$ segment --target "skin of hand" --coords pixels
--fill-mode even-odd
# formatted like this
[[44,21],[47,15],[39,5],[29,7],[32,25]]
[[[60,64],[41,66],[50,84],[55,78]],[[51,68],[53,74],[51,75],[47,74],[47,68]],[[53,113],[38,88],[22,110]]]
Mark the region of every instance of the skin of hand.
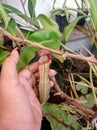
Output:
[[[35,79],[33,79],[29,70],[25,68],[18,73],[17,74],[16,65],[17,64],[19,59],[19,55],[16,49],[15,50],[14,49],[8,58],[7,57],[3,64],[0,76],[0,130],[40,130],[41,126],[42,114],[41,106],[32,88],[33,84],[34,86],[34,81]],[[28,66],[29,68],[33,73],[35,78],[39,78],[38,69],[38,62],[35,62]],[[49,74],[50,76],[54,76],[56,74],[54,70],[50,70]]]

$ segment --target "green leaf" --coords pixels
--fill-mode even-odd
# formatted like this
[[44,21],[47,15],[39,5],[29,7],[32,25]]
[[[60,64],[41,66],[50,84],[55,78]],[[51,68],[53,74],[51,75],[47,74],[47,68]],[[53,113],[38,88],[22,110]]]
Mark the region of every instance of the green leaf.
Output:
[[78,21],[84,17],[85,16],[80,16],[75,19],[77,20],[75,20],[67,26],[65,27],[64,31],[64,35],[62,41],[64,44],[66,43],[71,33],[75,26],[78,22]]
[[59,50],[60,46],[60,43],[58,43],[50,41],[46,40],[48,41],[45,41],[41,42],[42,45],[47,47],[50,48],[57,50]]
[[63,56],[58,55],[53,53],[52,56],[53,54],[54,58],[58,59],[62,64],[64,61],[62,57]]
[[16,28],[17,25],[15,21],[16,20],[10,19],[8,26],[6,30],[10,33],[15,36],[19,35],[19,33]]
[[4,37],[2,33],[0,35],[0,46],[3,46],[4,42]]
[[[41,44],[44,46],[48,47],[49,48],[56,49],[54,50],[59,50],[60,49],[60,45],[58,35],[56,34],[57,33],[51,30],[41,30],[36,32],[35,32],[28,37],[29,40],[40,43]],[[56,58],[60,61],[62,62],[63,61],[61,57],[55,54],[53,54],[55,58]]]
[[86,103],[87,106],[92,108],[95,103],[93,94],[91,93],[90,93],[86,95],[86,99],[88,100],[87,105]]
[[13,13],[17,15],[26,21],[30,22],[31,20],[31,19],[20,11],[16,8],[12,6],[5,4],[3,4],[4,7],[8,14],[9,13]]
[[5,29],[8,25],[9,19],[7,14],[2,4],[0,2],[0,14],[3,19],[5,24]]
[[49,29],[47,30],[40,30],[31,34],[28,38],[28,39],[32,41],[39,42],[48,41],[46,40],[50,41],[49,40],[53,42],[58,42],[59,38],[56,32],[53,31]]
[[88,87],[85,86],[86,83],[83,81],[79,81],[81,82],[78,82],[76,86],[76,90],[81,92],[83,94],[87,94],[88,92]]
[[33,16],[35,18],[33,18],[31,23],[37,28],[40,29],[39,21]]
[[28,7],[29,13],[32,19],[35,15],[35,12],[36,0],[28,0]]
[[95,102],[94,97],[92,93],[90,93],[85,96],[81,96],[80,99],[83,100],[87,100],[87,103],[83,104],[86,106],[90,108],[92,108],[94,106]]
[[97,7],[96,0],[88,0],[88,1],[90,5],[91,16],[90,16],[92,19],[92,21],[95,26],[95,27],[97,31]]
[[31,60],[35,57],[35,48],[31,46],[30,47],[26,47],[21,49],[19,63],[18,61],[17,68],[18,71],[23,68],[27,66]]
[[[68,113],[61,109],[58,105],[47,103],[45,105],[44,103],[43,109],[43,113],[48,115],[52,115],[50,116],[46,116],[46,117],[50,123],[52,128],[52,130],[70,130],[71,125],[74,129],[75,130],[82,130],[82,128],[75,119],[68,114]],[[61,122],[62,122],[68,126],[67,128],[65,125],[64,125],[60,123]],[[56,118],[51,118],[54,117]],[[59,120],[59,123],[58,121]]]
[[0,49],[0,64],[2,64],[5,59],[9,54],[9,52],[7,51],[2,50],[4,49]]
[[65,8],[55,8],[52,12],[51,10],[51,13],[54,17],[54,15],[65,14]]
[[[28,16],[22,13],[21,11],[14,7],[6,4],[3,4],[4,7],[8,14],[9,13],[13,13],[21,18],[27,22],[29,22],[31,24],[36,25],[34,26],[39,27],[39,23],[38,23],[37,19],[33,18],[35,19],[31,20],[33,19]],[[18,22],[18,24],[19,24],[19,23]],[[22,24],[22,26],[23,26],[23,25]]]
[[54,31],[58,34],[59,38],[61,35],[61,33],[60,33],[58,24],[54,21],[46,16],[47,15],[41,14],[37,17],[38,19],[41,23],[45,29],[50,29]]

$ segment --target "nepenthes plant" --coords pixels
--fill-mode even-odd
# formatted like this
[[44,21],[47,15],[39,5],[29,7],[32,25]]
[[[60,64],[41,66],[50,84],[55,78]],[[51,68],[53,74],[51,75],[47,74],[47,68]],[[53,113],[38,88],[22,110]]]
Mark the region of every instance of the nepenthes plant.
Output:
[[[30,16],[28,16],[20,11],[14,7],[1,3],[0,4],[0,63],[1,67],[4,60],[10,53],[13,49],[17,47],[19,51],[20,55],[20,59],[18,64],[17,65],[17,71],[21,70],[21,69],[26,67],[31,61],[33,59],[36,57],[36,53],[42,50],[44,50],[39,56],[38,60],[39,64],[40,81],[38,85],[39,85],[39,92],[40,90],[39,99],[41,104],[42,102],[43,106],[43,116],[45,116],[49,121],[53,130],[66,129],[66,130],[71,129],[79,130],[92,128],[90,119],[95,115],[95,111],[88,107],[83,105],[80,101],[75,99],[72,94],[71,96],[62,91],[54,77],[52,79],[55,85],[55,95],[58,95],[66,100],[67,101],[63,104],[59,104],[49,103],[47,102],[49,97],[50,97],[50,90],[49,83],[48,70],[53,59],[58,59],[61,65],[62,63],[63,65],[64,60],[71,59],[83,60],[86,62],[90,62],[96,65],[97,61],[93,56],[87,57],[83,55],[72,53],[70,53],[67,51],[60,50],[60,48],[63,43],[65,44],[72,31],[79,19],[83,18],[81,17],[77,18],[74,22],[68,25],[65,29],[63,35],[59,30],[59,28],[57,24],[53,20],[42,14],[41,14],[37,17],[36,18],[34,12],[36,1],[34,0],[28,0],[28,9]],[[29,26],[25,30],[25,26],[19,23],[9,14],[13,13],[17,15],[27,22]],[[86,123],[86,125],[81,126],[80,120],[80,116],[83,118]],[[40,28],[38,21],[42,24],[43,28]],[[82,86],[77,88],[77,91],[80,87],[82,89]],[[84,90],[81,90],[81,92],[84,91]]]

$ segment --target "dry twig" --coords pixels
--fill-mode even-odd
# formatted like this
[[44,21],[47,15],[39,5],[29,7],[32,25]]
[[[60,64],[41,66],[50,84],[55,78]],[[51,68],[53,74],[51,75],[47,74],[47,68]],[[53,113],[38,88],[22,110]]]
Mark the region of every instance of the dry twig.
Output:
[[55,77],[52,77],[53,83],[54,81],[55,88],[57,92],[57,94],[61,96],[63,98],[65,98],[68,103],[74,106],[79,109],[85,114],[87,119],[90,121],[90,117],[91,119],[95,114],[96,113],[92,110],[84,106],[80,103],[76,101],[76,100],[72,98],[62,91],[56,81]]

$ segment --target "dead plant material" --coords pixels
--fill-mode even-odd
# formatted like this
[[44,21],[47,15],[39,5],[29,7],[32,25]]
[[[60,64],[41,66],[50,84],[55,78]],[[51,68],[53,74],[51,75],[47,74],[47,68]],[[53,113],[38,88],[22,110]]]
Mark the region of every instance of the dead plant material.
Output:
[[52,81],[54,82],[55,88],[57,92],[56,95],[58,94],[59,95],[63,98],[65,98],[66,101],[70,104],[74,106],[83,112],[87,119],[90,121],[91,119],[95,114],[96,113],[92,110],[84,106],[82,106],[84,105],[80,103],[76,100],[72,98],[62,91],[58,84],[57,83],[55,77],[52,77]]

